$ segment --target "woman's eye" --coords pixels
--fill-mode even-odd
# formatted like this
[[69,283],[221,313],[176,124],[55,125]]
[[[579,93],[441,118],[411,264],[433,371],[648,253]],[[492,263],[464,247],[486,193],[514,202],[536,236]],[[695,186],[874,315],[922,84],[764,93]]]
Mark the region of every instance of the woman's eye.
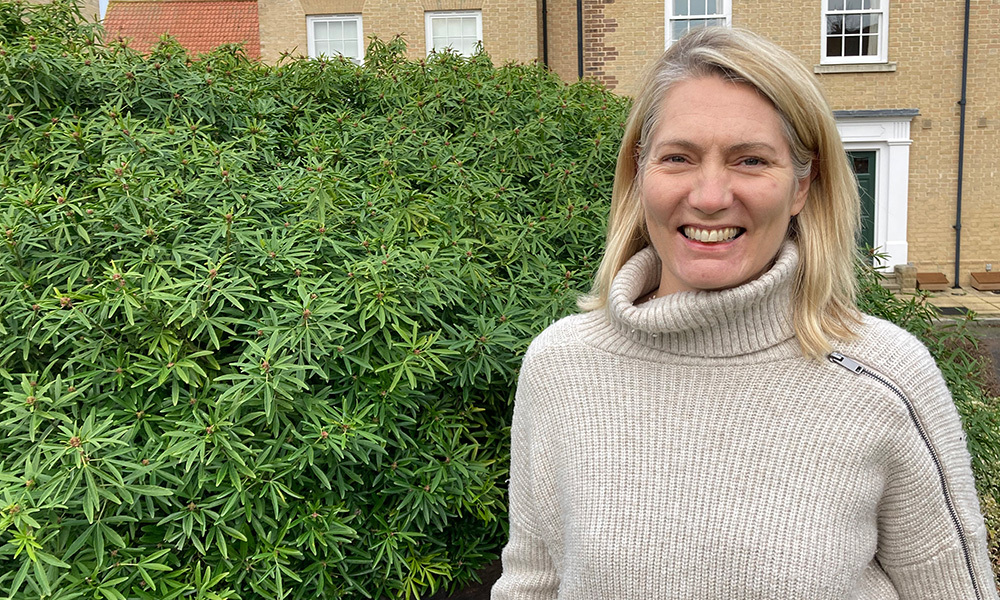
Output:
[[673,155],[671,156],[664,157],[663,162],[674,163],[680,164],[686,162],[686,159],[682,156]]
[[741,163],[746,166],[760,166],[766,164],[764,160],[760,158],[754,157],[750,157],[742,159]]

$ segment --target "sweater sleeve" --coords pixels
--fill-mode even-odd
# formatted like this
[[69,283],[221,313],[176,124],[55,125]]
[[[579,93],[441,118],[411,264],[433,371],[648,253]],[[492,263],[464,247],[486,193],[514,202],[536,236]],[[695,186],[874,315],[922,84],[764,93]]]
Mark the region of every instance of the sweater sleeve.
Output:
[[532,404],[536,399],[532,390],[530,371],[526,357],[518,383],[511,432],[511,455],[510,476],[508,488],[509,540],[502,553],[502,576],[492,588],[491,600],[535,600],[556,599],[558,595],[559,579],[548,549],[537,525],[537,507],[534,497],[533,457],[534,425],[532,414]]
[[968,449],[959,416],[949,391],[935,363],[925,348],[913,339],[911,368],[902,369],[896,382],[903,394],[908,423],[891,465],[879,510],[879,539],[877,559],[894,584],[901,600],[912,600],[932,598],[943,600],[998,600],[998,595],[987,548],[986,529],[979,507]]

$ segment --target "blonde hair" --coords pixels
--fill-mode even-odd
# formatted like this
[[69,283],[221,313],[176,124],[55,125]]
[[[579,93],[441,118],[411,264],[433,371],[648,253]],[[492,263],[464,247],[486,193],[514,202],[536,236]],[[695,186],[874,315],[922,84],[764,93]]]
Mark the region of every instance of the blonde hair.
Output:
[[605,307],[612,280],[628,259],[650,243],[639,193],[639,174],[648,157],[650,139],[660,122],[662,102],[670,88],[679,82],[713,75],[753,87],[773,104],[781,119],[798,179],[814,174],[803,210],[790,222],[788,236],[797,241],[800,257],[793,285],[793,309],[795,334],[805,355],[820,358],[831,349],[830,339],[849,339],[860,317],[855,304],[856,233],[860,220],[860,205],[855,179],[849,165],[831,111],[817,80],[797,57],[751,32],[720,27],[697,28],[678,41],[646,70],[627,123],[616,166],[605,252],[590,293],[579,300],[581,310],[593,310]]

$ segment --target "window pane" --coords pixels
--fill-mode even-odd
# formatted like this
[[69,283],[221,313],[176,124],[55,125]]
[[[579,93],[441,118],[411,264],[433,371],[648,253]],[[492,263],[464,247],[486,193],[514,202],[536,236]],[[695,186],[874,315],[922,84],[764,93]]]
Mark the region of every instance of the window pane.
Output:
[[685,16],[689,14],[688,7],[688,0],[674,0],[674,7],[673,16]]
[[328,43],[324,41],[315,41],[315,52],[317,56],[329,55],[330,53]]
[[845,20],[845,33],[852,34],[856,34],[860,33],[860,24],[861,22],[860,15],[846,15]]
[[862,0],[846,0],[846,10],[860,10],[862,7]]
[[840,57],[843,55],[842,50],[842,38],[838,36],[829,36],[827,39],[827,57]]
[[676,40],[680,39],[688,30],[688,22],[683,20],[672,21],[672,27],[673,39]]
[[473,37],[471,38],[464,38],[464,43],[462,44],[462,48],[461,53],[466,56],[471,56],[475,51],[476,45],[478,40]]
[[352,21],[348,23],[344,23],[344,54],[350,54],[352,57],[358,53],[358,44],[359,40],[358,29],[358,25],[357,21]]
[[861,39],[860,36],[845,36],[844,41],[844,56],[861,56],[860,47],[860,43]]
[[862,48],[864,56],[876,56],[878,53],[878,35],[865,35],[863,38]]
[[[432,35],[435,39],[446,35],[446,24],[445,19],[437,17],[432,17],[431,21],[432,31]],[[435,46],[437,45],[435,42]]]
[[879,10],[881,5],[881,0],[870,0],[871,4],[870,8],[872,9]]
[[456,38],[461,36],[462,28],[461,18],[446,18],[447,24],[447,35],[452,38]]
[[438,51],[441,51],[448,46],[448,39],[445,37],[441,37],[435,36],[433,39],[433,48]]
[[720,11],[717,4],[717,0],[708,0],[706,6],[707,14],[718,14]]
[[471,37],[475,39],[477,35],[476,26],[476,17],[463,17],[462,22],[462,35],[464,36]]
[[843,34],[843,16],[839,15],[827,16],[827,35]]
[[708,26],[725,26],[725,20],[723,19],[711,19],[706,22]]
[[835,11],[844,10],[844,0],[829,0],[828,10]]
[[327,28],[329,23],[322,21],[318,21],[314,23],[314,37],[317,41],[322,39],[324,40],[328,38]]
[[690,0],[690,15],[706,15],[706,0]]
[[873,34],[878,33],[879,27],[879,15],[875,14],[870,15],[864,15],[863,20],[863,32]]
[[342,21],[330,22],[329,37],[332,41],[339,41],[343,39],[343,27],[344,25]]

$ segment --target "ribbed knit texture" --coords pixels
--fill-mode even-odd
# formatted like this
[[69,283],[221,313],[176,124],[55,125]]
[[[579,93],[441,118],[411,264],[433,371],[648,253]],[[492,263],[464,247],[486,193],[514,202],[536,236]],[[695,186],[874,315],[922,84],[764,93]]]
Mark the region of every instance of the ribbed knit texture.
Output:
[[[657,286],[660,264],[654,250],[642,250],[623,267],[612,285],[608,309],[569,317],[546,329],[529,347],[520,375],[512,432],[509,542],[503,553],[504,573],[493,589],[493,599],[837,599],[977,599],[962,546],[967,549],[981,600],[997,598],[967,452],[957,413],[934,361],[912,336],[885,322],[867,317],[854,342],[839,344],[837,350],[881,374],[908,399],[938,459],[934,461],[903,400],[880,382],[837,365],[803,358],[792,329],[790,292],[798,257],[794,244],[784,245],[774,266],[761,277],[732,291],[675,293],[634,307],[633,302]],[[952,520],[938,473],[940,464],[962,533]]]

